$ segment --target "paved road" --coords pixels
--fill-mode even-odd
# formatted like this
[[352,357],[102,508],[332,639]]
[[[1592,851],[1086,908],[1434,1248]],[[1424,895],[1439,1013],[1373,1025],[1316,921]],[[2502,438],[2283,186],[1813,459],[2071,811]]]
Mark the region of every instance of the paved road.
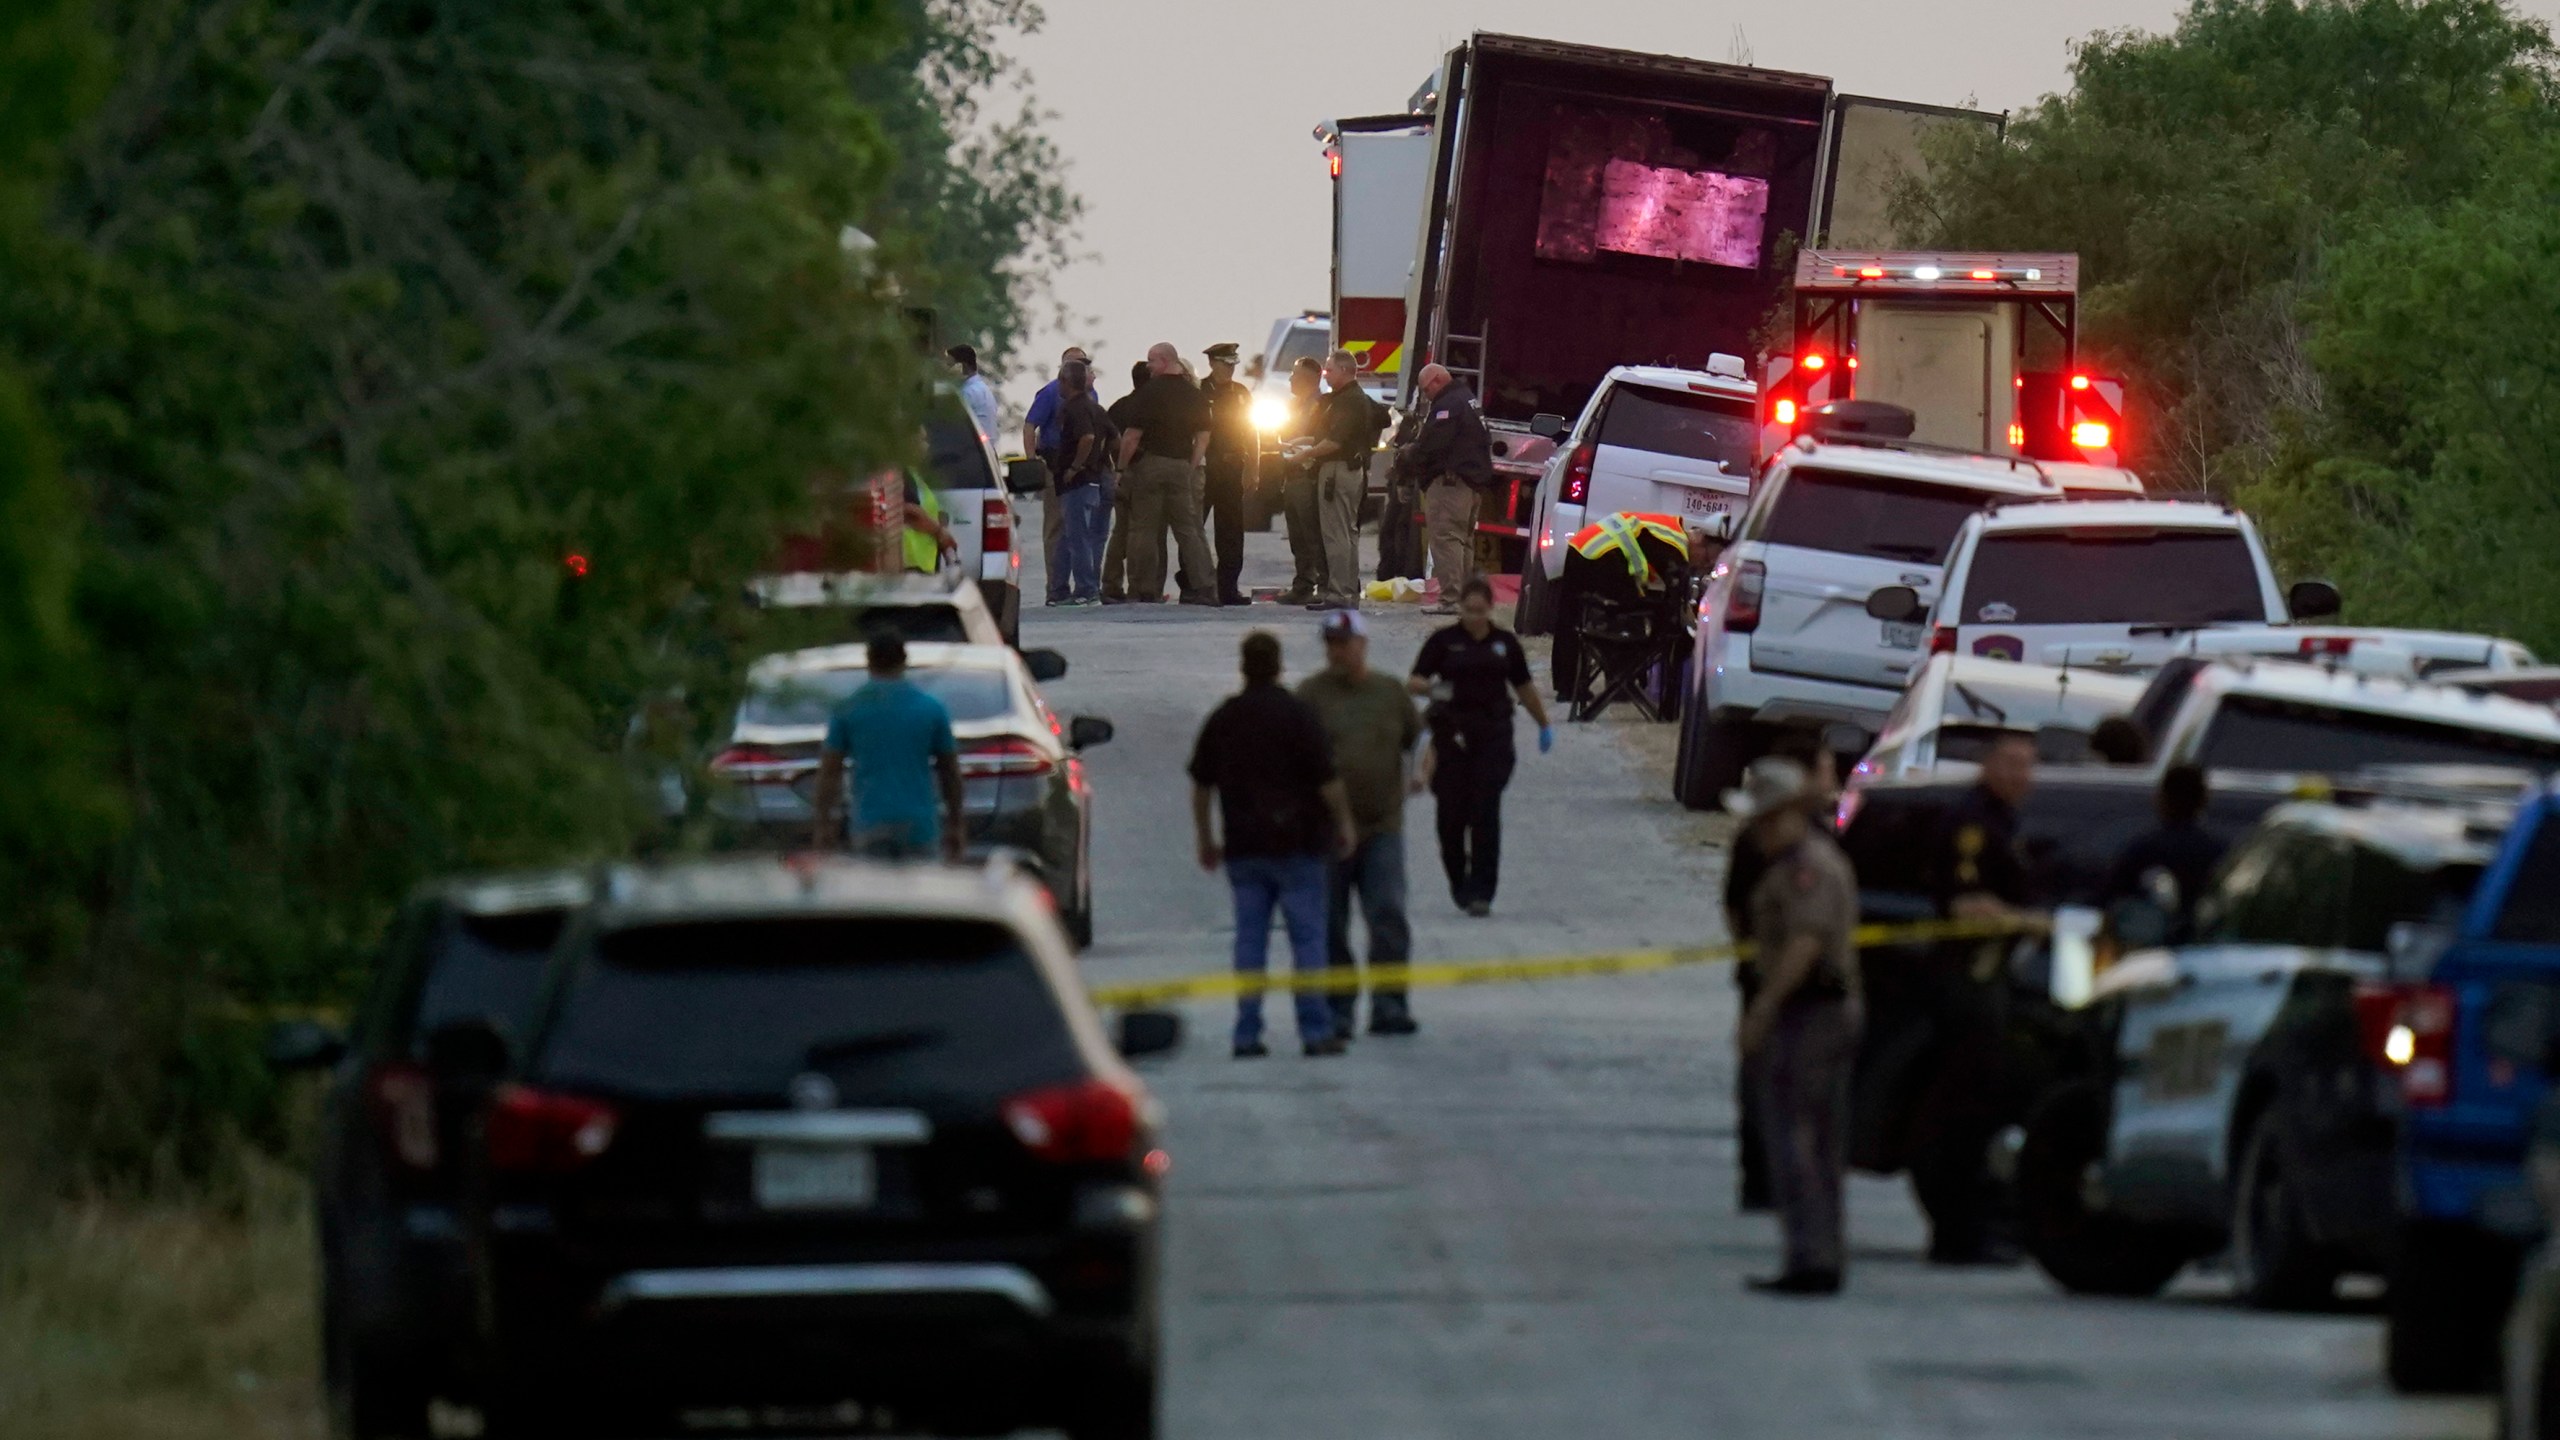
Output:
[[[2379,1380],[2378,1325],[2368,1314],[2274,1318],[2233,1308],[2219,1277],[2192,1275],[2160,1303],[2066,1300],[2032,1270],[1952,1273],[1920,1264],[1921,1224],[1898,1181],[1856,1182],[1850,1294],[1828,1304],[1748,1296],[1740,1281],[1772,1264],[1773,1225],[1733,1213],[1732,992],[1721,972],[1422,995],[1418,1038],[1360,1040],[1346,1059],[1231,1061],[1221,1009],[1195,1008],[1191,1044],[1149,1074],[1171,1114],[1168,1427],[1179,1440],[1308,1440],[1312,1437],[1827,1437],[2462,1437],[2488,1434],[2485,1404],[2400,1401]],[[1235,642],[1257,624],[1281,631],[1293,677],[1319,660],[1311,615],[1269,607],[1032,611],[1023,643],[1062,649],[1074,669],[1049,692],[1062,711],[1109,714],[1120,735],[1095,754],[1099,940],[1086,963],[1099,981],[1217,967],[1230,939],[1223,888],[1192,864],[1183,763],[1195,725],[1234,681]],[[1418,959],[1443,959],[1688,940],[1712,933],[1720,858],[1622,738],[1605,727],[1567,727],[1553,756],[1526,754],[1509,796],[1503,888],[1492,920],[1467,920],[1439,884],[1426,799],[1409,816]],[[1377,662],[1402,670],[1432,623],[1403,609],[1372,607]],[[1277,534],[1254,537],[1249,584],[1286,578]]]

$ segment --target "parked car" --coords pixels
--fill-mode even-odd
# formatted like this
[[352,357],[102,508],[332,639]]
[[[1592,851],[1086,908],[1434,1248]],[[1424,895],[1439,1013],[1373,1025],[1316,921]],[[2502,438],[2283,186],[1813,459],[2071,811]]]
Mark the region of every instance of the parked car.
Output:
[[1763,748],[1774,726],[1852,724],[1874,734],[1922,657],[1924,632],[1918,617],[1880,624],[1868,611],[1869,598],[1884,587],[1903,586],[1924,601],[1934,598],[1946,552],[1969,518],[1990,502],[2057,494],[2034,464],[1889,443],[1822,442],[1806,436],[1772,458],[1739,521],[1728,523],[1731,539],[1712,571],[1702,600],[1681,712],[1674,794],[1690,808],[1710,807]]
[[[2195,931],[2170,947],[2137,951],[2098,976],[2086,1021],[2105,1042],[2100,1066],[2049,1093],[2028,1121],[2016,1171],[2024,1241],[2047,1275],[2074,1293],[2155,1294],[2191,1260],[2227,1250],[2236,1294],[2255,1307],[2306,1308],[2328,1304],[2341,1274],[2386,1270],[2397,1234],[2392,1079],[2362,1015],[2407,959],[2395,937],[2458,912],[2479,879],[2504,812],[2497,806],[2407,804],[2379,799],[2365,804],[2293,803],[2276,810],[2233,850],[2196,908]],[[2168,929],[2165,911],[2144,929]]]
[[[619,872],[561,939],[527,1045],[483,1086],[479,1267],[486,1415],[493,1437],[608,1432],[736,1407],[772,1427],[978,1433],[1052,1425],[1081,1440],[1129,1440],[1156,1435],[1161,1177],[1157,1106],[1104,1035],[1044,895],[1007,871],[751,858]],[[1174,1043],[1173,1016],[1124,1017],[1122,1046],[1140,1053]]]
[[769,613],[841,615],[843,640],[864,640],[873,629],[886,629],[911,642],[1005,645],[1010,641],[980,588],[956,574],[882,576],[859,573],[791,573],[756,577],[748,586],[749,603]]
[[478,1024],[521,1035],[534,1006],[546,962],[568,912],[588,898],[589,881],[577,874],[538,873],[452,882],[421,893],[398,915],[374,968],[372,984],[349,1033],[311,1019],[281,1023],[268,1038],[269,1060],[281,1069],[333,1068],[321,1111],[313,1179],[319,1257],[322,1370],[333,1435],[358,1440],[426,1435],[430,1402],[464,1392],[466,1359],[461,1343],[473,1315],[462,1208],[461,1117],[429,1069],[441,1037],[456,1025]]
[[[1094,920],[1090,855],[1091,793],[1081,752],[1112,737],[1110,721],[1085,715],[1060,723],[1033,682],[1065,674],[1065,661],[1048,650],[1019,653],[997,646],[920,643],[908,646],[908,677],[949,709],[960,752],[967,854],[978,858],[1000,848],[1014,852],[1052,890],[1063,922],[1078,945],[1090,944]],[[753,667],[726,746],[711,760],[713,813],[787,848],[808,843],[822,746],[830,712],[868,681],[866,646],[845,644],[766,657]]]
[[2549,1240],[2549,1216],[2560,1212],[2560,1096],[2547,1093],[2537,1108],[2525,1167],[2542,1221],[2543,1238],[2527,1259],[2505,1327],[2498,1440],[2552,1440],[2560,1435],[2560,1252]]
[[2067,499],[2141,499],[2149,493],[2139,475],[2130,469],[2084,462],[2041,460],[2038,466]]
[[1948,652],[1929,655],[1885,720],[1872,746],[1851,771],[1847,786],[1855,789],[1878,779],[1945,774],[1955,779],[1967,776],[1995,738],[2006,733],[2075,732],[2084,739],[2105,719],[2127,713],[2147,688],[2141,679],[2101,672],[2018,663]]
[[2198,502],[2138,499],[2001,505],[1969,518],[1948,552],[1944,585],[1933,604],[1924,605],[1915,586],[1881,588],[1868,609],[1877,619],[1906,622],[1927,616],[1930,649],[2084,669],[2149,670],[2174,653],[2178,640],[2193,631],[2225,625],[2264,626],[2336,612],[2336,591],[2324,582],[2307,581],[2281,593],[2253,523],[2232,507]]
[[2386,1352],[2393,1383],[2411,1391],[2467,1388],[2489,1378],[2498,1330],[2526,1248],[2548,1233],[2525,1165],[2538,1107],[2554,1094],[2552,1040],[2560,1034],[2560,792],[2543,787],[2524,800],[2469,905],[2454,922],[2407,936],[2407,948],[2434,960],[2404,984],[2375,1022],[2387,1060],[2396,1073],[2403,1112],[2399,1161],[2405,1220],[2386,1318]]
[[2218,786],[2234,772],[2253,773],[2289,785],[2291,777],[2375,774],[2403,767],[2467,766],[2543,773],[2560,766],[2560,714],[2544,706],[2412,680],[2372,676],[2293,663],[2223,662],[2200,668],[2180,686],[2147,690],[2133,717],[2155,737],[2154,755],[2167,764],[2195,763],[2215,772]]
[[2482,634],[2374,627],[2288,625],[2261,629],[2246,627],[2222,628],[2185,635],[2175,647],[2175,655],[2205,661],[2221,658],[2291,659],[2332,669],[2450,682],[2454,675],[2473,671],[2501,676],[2535,665],[2533,653],[2517,641]]

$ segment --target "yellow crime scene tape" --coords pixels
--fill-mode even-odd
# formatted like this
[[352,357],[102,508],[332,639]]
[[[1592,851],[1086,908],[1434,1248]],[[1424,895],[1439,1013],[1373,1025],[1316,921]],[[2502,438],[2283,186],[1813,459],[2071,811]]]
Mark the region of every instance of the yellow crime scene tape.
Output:
[[[1402,983],[1407,989],[1526,983],[1649,973],[1749,958],[1757,948],[1746,942],[1716,946],[1657,948],[1473,962],[1443,962],[1403,967]],[[1177,1002],[1235,998],[1246,994],[1354,992],[1383,978],[1355,967],[1304,973],[1249,974],[1231,971],[1089,987],[1090,998],[1099,1008],[1136,1009]],[[2040,920],[1933,921],[1860,926],[1851,934],[1855,948],[1862,950],[1944,941],[1987,940],[2039,933],[2046,928]]]

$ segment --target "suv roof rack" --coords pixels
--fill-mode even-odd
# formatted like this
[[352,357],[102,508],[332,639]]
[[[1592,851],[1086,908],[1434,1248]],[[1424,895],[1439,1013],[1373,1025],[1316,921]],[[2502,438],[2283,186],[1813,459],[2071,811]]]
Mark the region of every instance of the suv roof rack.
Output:
[[[1817,436],[1810,434],[1799,436],[1796,442],[1800,448],[1809,450],[1816,445],[1833,445],[1909,452],[1918,454],[2001,462],[2013,469],[2027,469],[2049,484],[2055,483],[2040,463],[2028,457],[1996,455],[1983,451],[1911,439],[1851,433],[1834,433]],[[2015,497],[2019,502],[2048,497]]]

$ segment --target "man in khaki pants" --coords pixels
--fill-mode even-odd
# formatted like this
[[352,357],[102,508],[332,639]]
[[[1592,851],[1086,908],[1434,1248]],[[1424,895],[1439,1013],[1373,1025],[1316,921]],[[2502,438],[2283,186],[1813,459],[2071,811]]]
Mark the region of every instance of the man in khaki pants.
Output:
[[1183,374],[1179,353],[1170,343],[1157,343],[1147,354],[1152,378],[1132,398],[1122,436],[1120,456],[1129,503],[1130,600],[1139,604],[1162,601],[1166,566],[1165,530],[1172,528],[1183,580],[1189,585],[1180,598],[1184,604],[1217,605],[1216,571],[1201,525],[1201,478],[1211,426],[1207,396]]
[[1438,581],[1440,601],[1428,613],[1455,614],[1459,593],[1473,573],[1474,534],[1480,493],[1492,484],[1490,442],[1474,395],[1443,366],[1426,365],[1417,377],[1428,406],[1422,430],[1405,455],[1406,468],[1420,482],[1433,573]]
[[1321,398],[1315,433],[1319,440],[1308,457],[1316,462],[1316,508],[1324,555],[1324,588],[1308,608],[1320,610],[1357,610],[1361,586],[1358,547],[1359,513],[1366,494],[1368,465],[1384,417],[1358,384],[1358,363],[1348,350],[1336,349],[1327,356],[1321,373],[1330,390]]

